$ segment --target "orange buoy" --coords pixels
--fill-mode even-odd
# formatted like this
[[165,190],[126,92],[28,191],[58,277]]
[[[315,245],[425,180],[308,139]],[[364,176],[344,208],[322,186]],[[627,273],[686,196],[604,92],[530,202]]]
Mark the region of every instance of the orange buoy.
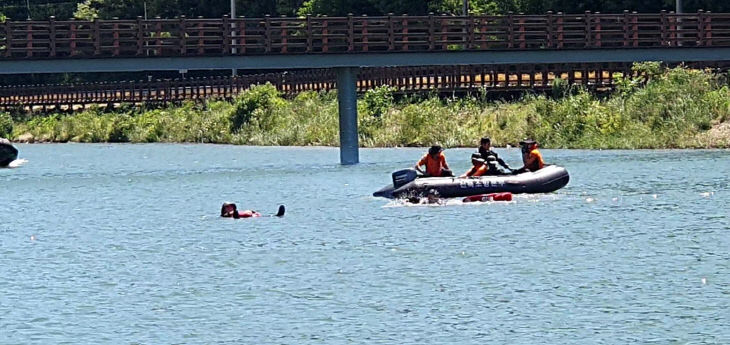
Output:
[[476,202],[499,201],[512,201],[512,193],[508,192],[504,192],[500,193],[496,193],[484,194],[474,195],[466,197],[461,201],[465,202]]

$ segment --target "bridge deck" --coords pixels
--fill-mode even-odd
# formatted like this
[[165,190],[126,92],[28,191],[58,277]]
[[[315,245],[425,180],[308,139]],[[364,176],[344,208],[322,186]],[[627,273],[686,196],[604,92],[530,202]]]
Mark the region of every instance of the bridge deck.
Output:
[[664,12],[657,14],[604,14],[587,12],[583,14],[512,15],[500,16],[427,16],[347,17],[178,19],[70,21],[32,21],[0,23],[0,74],[206,69],[276,69],[440,65],[625,62],[649,60],[675,61],[721,61],[730,59],[730,14],[712,13],[677,14]]
[[439,52],[425,53],[375,53],[358,55],[344,54],[316,54],[304,56],[297,55],[251,56],[121,58],[38,60],[0,60],[0,74],[45,73],[102,72],[202,70],[229,69],[309,69],[314,68],[406,66],[508,64],[540,64],[621,62],[652,61],[677,62],[726,61],[730,60],[730,47],[714,47],[694,48],[679,47],[673,48],[608,49],[592,50],[541,50],[517,52],[509,51]]

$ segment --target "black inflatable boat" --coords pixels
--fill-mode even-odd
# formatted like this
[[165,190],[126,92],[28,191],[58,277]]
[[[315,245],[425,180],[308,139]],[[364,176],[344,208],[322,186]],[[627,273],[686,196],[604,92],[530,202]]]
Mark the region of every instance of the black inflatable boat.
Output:
[[553,165],[548,165],[535,172],[528,172],[517,175],[485,176],[470,178],[443,177],[431,178],[417,178],[417,172],[412,169],[408,169],[397,171],[392,174],[393,183],[372,194],[377,197],[394,198],[402,198],[414,196],[423,196],[431,189],[437,190],[441,197],[449,198],[454,197],[463,197],[472,195],[505,192],[510,192],[515,194],[524,193],[547,193],[555,191],[565,186],[569,181],[569,175],[566,169]]
[[4,139],[0,138],[0,167],[6,167],[13,161],[17,159],[18,154],[18,150],[8,141]]

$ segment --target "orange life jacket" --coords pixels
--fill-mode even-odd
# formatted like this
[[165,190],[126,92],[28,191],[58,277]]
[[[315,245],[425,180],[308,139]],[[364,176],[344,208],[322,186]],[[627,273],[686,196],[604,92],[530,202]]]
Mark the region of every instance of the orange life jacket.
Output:
[[426,165],[426,173],[431,176],[441,176],[442,169],[444,168],[446,164],[445,157],[443,153],[439,153],[439,154],[436,160],[427,153],[418,163],[419,166]]
[[476,177],[485,175],[488,171],[489,169],[486,165],[482,164],[481,166],[477,167],[476,166],[471,168],[465,175],[467,176],[471,176]]
[[541,154],[537,148],[535,148],[530,151],[528,159],[528,161],[532,160],[530,164],[525,167],[531,171],[536,171],[543,168],[545,164],[543,158]]

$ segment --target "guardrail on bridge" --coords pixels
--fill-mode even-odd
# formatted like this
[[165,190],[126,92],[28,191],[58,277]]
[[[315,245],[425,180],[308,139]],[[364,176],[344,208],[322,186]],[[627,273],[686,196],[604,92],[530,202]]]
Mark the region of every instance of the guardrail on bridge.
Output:
[[84,21],[80,20],[8,21],[0,24],[0,60],[59,58],[147,57],[160,57],[330,53],[421,52],[460,50],[510,50],[684,47],[730,47],[730,14],[703,12],[684,14],[665,12],[653,14],[628,13],[610,14],[594,13],[568,14],[548,12],[544,15],[463,16],[371,16],[278,18],[221,18],[215,19],[193,18]]
[[[328,91],[336,88],[336,73],[330,69],[309,70],[244,75],[233,78],[227,77],[193,78],[181,79],[42,85],[16,85],[0,87],[0,108],[10,109],[38,106],[69,107],[93,104],[149,103],[173,103],[188,100],[219,99],[230,99],[254,85],[270,83],[283,93],[292,96],[304,91]],[[365,68],[361,70],[356,87],[359,93],[381,86],[390,86],[398,93],[437,92],[441,93],[474,91],[478,90],[493,91],[542,90],[551,88],[551,82],[558,77],[573,85],[582,85],[589,88],[609,88],[613,86],[614,73],[631,73],[631,64],[622,63],[598,64],[520,65],[486,65]]]

